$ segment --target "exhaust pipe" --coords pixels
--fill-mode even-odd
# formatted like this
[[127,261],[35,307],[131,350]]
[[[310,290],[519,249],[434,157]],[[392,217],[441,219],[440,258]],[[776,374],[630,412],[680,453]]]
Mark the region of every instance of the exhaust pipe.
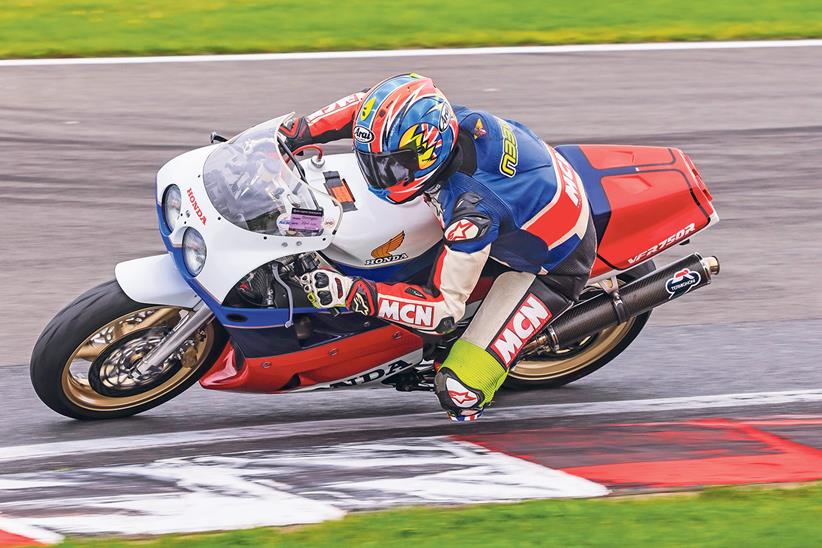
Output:
[[709,284],[712,276],[719,273],[719,262],[716,257],[703,258],[695,253],[623,286],[610,293],[603,293],[573,306],[549,325],[547,329],[528,346],[533,348],[547,344],[556,351],[563,347],[603,330],[617,325],[697,289]]

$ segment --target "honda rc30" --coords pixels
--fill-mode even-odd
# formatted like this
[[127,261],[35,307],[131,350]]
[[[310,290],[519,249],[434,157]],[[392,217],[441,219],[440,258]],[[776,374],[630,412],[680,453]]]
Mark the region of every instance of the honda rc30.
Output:
[[[137,414],[166,402],[199,381],[205,389],[278,394],[289,392],[387,385],[402,391],[431,391],[434,368],[460,336],[503,266],[490,262],[468,303],[465,317],[447,335],[433,336],[391,323],[391,318],[424,327],[431,325],[427,308],[396,303],[378,319],[344,311],[315,310],[300,287],[299,276],[322,267],[378,281],[424,282],[442,242],[442,228],[422,200],[391,206],[369,193],[353,154],[323,155],[322,148],[312,145],[314,156],[300,162],[286,145],[279,128],[291,118],[289,114],[253,127],[227,141],[212,133],[212,144],[180,155],[161,168],[156,177],[156,203],[160,231],[167,253],[117,264],[114,279],[81,295],[49,322],[33,350],[30,375],[37,394],[54,411],[78,419],[116,418]],[[598,254],[587,287],[577,303],[544,329],[535,329],[545,322],[529,319],[525,304],[521,321],[512,321],[504,338],[507,353],[517,357],[505,385],[512,388],[559,387],[592,373],[622,353],[644,328],[652,309],[707,285],[719,271],[718,259],[691,254],[657,270],[652,260],[659,253],[690,238],[718,221],[710,193],[690,158],[676,148],[598,145],[555,146],[558,179],[569,185],[583,185],[590,202],[598,238]]]

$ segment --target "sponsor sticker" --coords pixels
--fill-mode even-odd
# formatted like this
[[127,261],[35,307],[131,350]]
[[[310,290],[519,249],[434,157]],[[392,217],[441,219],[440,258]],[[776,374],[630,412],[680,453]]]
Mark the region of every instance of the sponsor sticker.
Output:
[[290,216],[286,214],[283,214],[278,217],[276,221],[277,228],[281,235],[288,235],[289,228]]
[[487,133],[480,118],[478,118],[472,132],[473,136],[475,140],[485,136]]
[[497,118],[502,132],[502,142],[503,148],[499,166],[500,173],[510,178],[516,174],[516,167],[518,163],[518,147],[516,138],[509,124],[501,119]]
[[372,257],[377,258],[383,258],[390,257],[392,252],[399,248],[405,239],[405,233],[402,231],[383,244],[373,249],[371,252]]
[[448,241],[454,241],[469,240],[478,236],[480,229],[475,223],[467,219],[463,219],[455,223],[453,223],[445,230],[445,236]]
[[470,390],[454,379],[450,377],[446,379],[446,387],[448,394],[451,399],[458,407],[467,408],[474,406],[479,402],[478,397]]
[[673,277],[666,280],[665,287],[669,295],[669,300],[683,295],[691,290],[695,286],[701,282],[701,273],[686,268],[676,273]]
[[373,141],[375,136],[373,132],[368,128],[358,125],[354,127],[353,135],[355,140],[362,143],[369,143]]
[[408,258],[407,254],[403,253],[397,254],[392,254],[392,252],[398,249],[405,239],[405,233],[403,231],[371,251],[372,259],[367,260],[363,263],[368,266],[375,265],[385,264],[403,260]]
[[369,266],[382,265],[402,261],[408,259],[408,255],[404,253],[401,254],[393,255],[386,257],[380,258],[368,259],[364,261],[364,265]]
[[379,301],[378,316],[385,319],[402,323],[416,327],[425,328],[433,328],[434,316],[434,307],[430,305],[418,303],[411,303],[400,301],[387,297],[380,296]]
[[309,123],[313,123],[320,119],[324,118],[337,112],[345,109],[359,102],[364,95],[361,93],[356,93],[345,97],[311,114],[306,117],[306,119]]
[[695,223],[691,223],[674,234],[663,240],[646,250],[633,257],[628,259],[628,263],[631,264],[644,260],[658,253],[689,235],[695,231]]
[[205,226],[207,221],[206,217],[198,204],[197,200],[191,187],[187,188],[187,195],[191,204],[193,210],[201,223]]
[[489,346],[489,350],[498,357],[502,364],[509,367],[527,341],[543,327],[548,323],[552,316],[551,312],[544,303],[533,294],[529,293],[510,317],[508,322],[497,335]]
[[441,112],[439,123],[439,127],[440,131],[445,131],[448,127],[449,123],[452,118],[452,114],[451,110],[445,102],[442,107]]
[[573,203],[575,207],[580,208],[581,200],[579,189],[580,183],[579,178],[570,163],[558,154],[551,154],[555,160],[566,194]]
[[342,381],[331,383],[330,387],[335,388],[354,387],[388,377],[413,365],[413,364],[401,360],[393,363],[380,366],[374,369]]

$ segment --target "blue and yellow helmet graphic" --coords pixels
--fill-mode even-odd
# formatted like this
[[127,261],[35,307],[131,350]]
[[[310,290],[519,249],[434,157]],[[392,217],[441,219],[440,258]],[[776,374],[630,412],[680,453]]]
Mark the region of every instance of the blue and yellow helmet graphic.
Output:
[[394,203],[400,203],[413,199],[427,188],[426,183],[433,184],[432,176],[445,164],[456,145],[458,126],[453,110],[444,94],[436,87],[431,79],[414,74],[404,74],[387,79],[373,87],[366,95],[354,120],[353,133],[355,151],[370,189],[381,198]]

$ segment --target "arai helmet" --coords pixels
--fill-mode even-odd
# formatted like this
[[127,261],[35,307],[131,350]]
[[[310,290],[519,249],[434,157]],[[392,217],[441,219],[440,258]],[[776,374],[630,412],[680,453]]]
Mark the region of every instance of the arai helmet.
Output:
[[456,144],[458,131],[458,124],[452,108],[444,94],[436,87],[431,79],[415,74],[404,74],[387,79],[373,87],[363,99],[353,125],[354,148],[359,164],[370,190],[382,199],[394,203],[404,203],[418,196],[435,183],[434,176],[446,163]]

